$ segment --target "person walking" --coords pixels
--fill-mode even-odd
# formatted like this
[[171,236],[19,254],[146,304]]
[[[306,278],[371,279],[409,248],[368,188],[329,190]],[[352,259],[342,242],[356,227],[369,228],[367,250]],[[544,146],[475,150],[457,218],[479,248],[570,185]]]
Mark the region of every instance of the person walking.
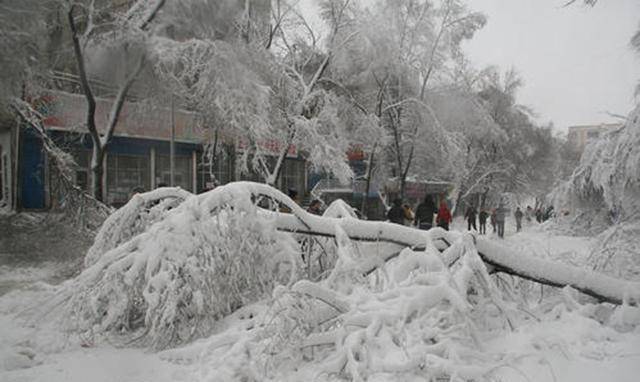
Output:
[[438,210],[437,217],[437,225],[448,231],[452,218],[451,213],[445,200],[443,198],[440,203],[440,206]]
[[412,225],[413,221],[414,221],[415,217],[414,213],[410,205],[405,203],[403,206],[404,217],[403,224],[408,226]]
[[520,232],[522,228],[522,219],[524,214],[523,213],[520,208],[518,206],[514,214],[516,221],[516,228],[517,232]]
[[490,219],[492,227],[492,233],[496,233],[497,231],[496,211],[496,210],[494,207],[491,211]]
[[[291,200],[296,204],[299,204],[299,195],[296,189],[288,189],[288,195]],[[280,212],[285,213],[292,213],[292,209],[285,205],[281,205],[280,209]]]
[[529,204],[526,209],[525,217],[528,223],[530,223],[534,214],[532,207]]
[[472,227],[476,232],[477,230],[476,222],[477,212],[474,206],[470,205],[467,209],[465,215],[465,217],[468,223],[468,230],[471,231]]
[[437,209],[432,197],[432,196],[427,194],[422,202],[418,206],[416,210],[415,215],[414,223],[417,228],[424,230],[428,230],[432,228],[433,224],[433,216],[437,213]]
[[387,213],[386,217],[390,222],[402,225],[404,224],[405,213],[402,204],[402,200],[398,198],[393,200],[393,204]]
[[307,207],[307,212],[311,214],[317,215],[321,215],[321,204],[320,200],[316,199],[315,199],[313,200],[312,200],[308,208]]
[[503,204],[500,204],[498,208],[497,207],[495,215],[496,217],[496,222],[498,233],[499,238],[504,238],[504,231],[507,211]]
[[486,222],[489,216],[489,213],[484,209],[486,208],[481,208],[481,210],[479,214],[479,224],[480,234],[486,234]]

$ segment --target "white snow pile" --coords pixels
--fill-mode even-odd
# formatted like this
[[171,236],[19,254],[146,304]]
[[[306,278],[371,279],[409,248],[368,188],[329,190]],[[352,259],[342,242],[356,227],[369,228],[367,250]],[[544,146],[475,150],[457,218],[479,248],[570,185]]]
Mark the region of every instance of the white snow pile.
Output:
[[340,218],[349,217],[353,218],[357,218],[357,215],[353,207],[352,207],[347,203],[341,199],[337,199],[332,202],[323,213],[324,218],[325,217]]
[[[268,217],[258,214],[249,188],[237,184],[196,196],[188,196],[181,204],[168,209],[185,196],[179,190],[165,189],[138,196],[106,222],[86,260],[87,268],[77,277],[65,283],[45,311],[52,309],[67,329],[86,338],[103,333],[114,334],[126,341],[136,341],[154,348],[164,348],[183,343],[208,333],[215,322],[242,306],[269,295],[277,284],[291,282],[297,269],[295,243],[289,234],[276,231]],[[158,205],[145,209],[151,201],[159,201]]]

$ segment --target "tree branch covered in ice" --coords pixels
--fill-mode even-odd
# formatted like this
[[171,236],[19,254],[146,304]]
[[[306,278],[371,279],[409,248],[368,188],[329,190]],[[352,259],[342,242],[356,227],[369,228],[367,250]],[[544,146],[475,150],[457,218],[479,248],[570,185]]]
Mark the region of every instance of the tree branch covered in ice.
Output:
[[98,228],[111,212],[110,208],[94,198],[76,185],[74,178],[74,172],[77,166],[71,155],[60,148],[48,134],[43,122],[43,116],[28,103],[20,100],[14,99],[11,105],[13,110],[17,114],[28,130],[33,132],[41,140],[43,148],[47,155],[51,168],[55,175],[53,183],[57,186],[57,191],[61,199],[56,207],[63,211],[71,222],[82,230],[87,230],[91,232]]

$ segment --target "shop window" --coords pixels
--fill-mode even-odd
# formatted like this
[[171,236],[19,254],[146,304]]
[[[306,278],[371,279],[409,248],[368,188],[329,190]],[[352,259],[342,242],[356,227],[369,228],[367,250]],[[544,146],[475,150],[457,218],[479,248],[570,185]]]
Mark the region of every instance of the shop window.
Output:
[[285,159],[281,173],[281,189],[285,192],[290,189],[295,189],[299,194],[301,198],[305,192],[305,162],[301,160]]
[[144,191],[148,191],[150,187],[150,175],[149,160],[148,156],[121,155],[109,153],[107,159],[107,202],[112,205],[118,206],[126,203],[134,192]]
[[230,182],[232,178],[230,158],[226,153],[222,153],[218,154],[214,163],[210,163],[204,153],[199,153],[198,170],[198,192],[202,192],[214,188],[214,180],[210,173],[213,172],[218,186]]
[[[253,168],[253,156],[249,155],[247,159],[247,170],[240,173],[240,180],[245,181],[249,181],[261,183],[264,183],[265,181],[264,177]],[[266,162],[269,169],[273,169],[275,165],[276,159],[275,157],[265,157],[264,159]]]
[[75,181],[77,186],[86,191],[90,190],[89,189],[90,169],[90,160],[91,152],[86,150],[75,150],[72,154],[77,166],[75,170]]
[[[180,187],[185,190],[191,191],[193,190],[192,183],[192,156],[174,156],[174,185]],[[155,182],[156,186],[163,184],[168,186],[171,185],[170,156],[166,155],[156,155],[155,178]]]

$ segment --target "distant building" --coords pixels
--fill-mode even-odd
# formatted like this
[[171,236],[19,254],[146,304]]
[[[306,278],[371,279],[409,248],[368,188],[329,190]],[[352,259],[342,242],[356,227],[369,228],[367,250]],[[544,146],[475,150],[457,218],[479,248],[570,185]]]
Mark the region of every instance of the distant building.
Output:
[[610,123],[604,124],[592,125],[584,125],[570,126],[568,129],[568,140],[573,146],[577,152],[582,153],[584,150],[589,140],[600,138],[604,133],[615,130],[623,126],[621,123]]

